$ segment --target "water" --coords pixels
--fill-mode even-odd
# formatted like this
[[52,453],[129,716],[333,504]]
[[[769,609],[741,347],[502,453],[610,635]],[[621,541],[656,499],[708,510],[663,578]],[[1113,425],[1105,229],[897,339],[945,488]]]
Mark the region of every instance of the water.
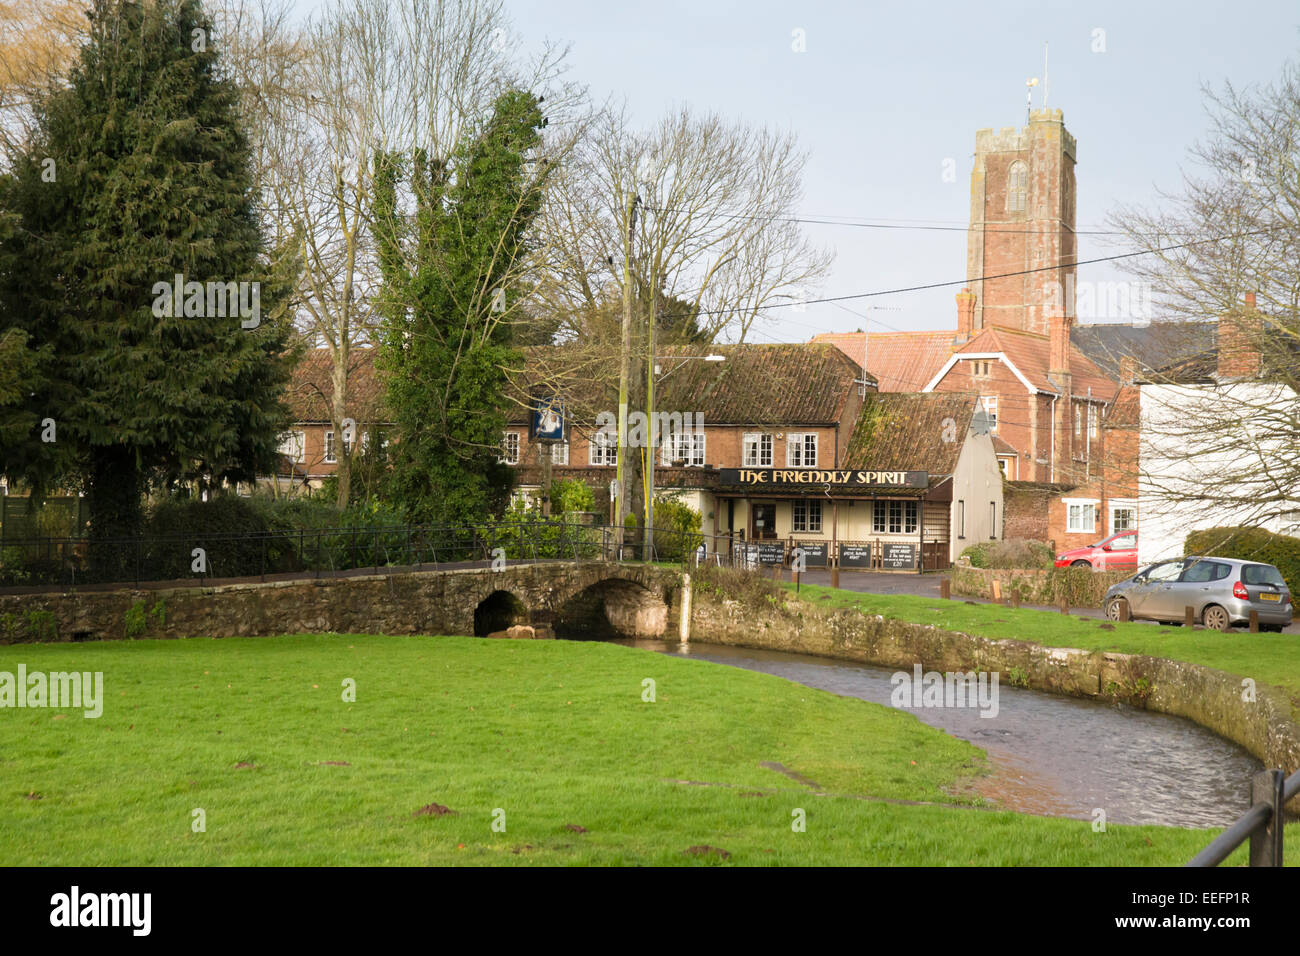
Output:
[[[1185,719],[1089,700],[1062,697],[1000,684],[997,717],[983,718],[975,707],[919,707],[909,711],[921,720],[986,750],[994,773],[979,788],[986,797],[1015,811],[1093,820],[1095,807],[1104,809],[1108,823],[1201,827],[1226,826],[1248,809],[1248,780],[1263,765],[1240,747]],[[894,671],[862,664],[791,653],[695,643],[683,651],[678,643],[653,640],[620,640],[615,643],[765,672],[814,688],[889,706]]]

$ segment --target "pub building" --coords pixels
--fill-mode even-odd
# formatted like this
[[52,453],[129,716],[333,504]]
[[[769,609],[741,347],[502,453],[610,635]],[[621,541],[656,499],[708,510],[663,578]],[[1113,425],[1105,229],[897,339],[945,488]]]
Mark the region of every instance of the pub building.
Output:
[[1002,482],[987,418],[970,396],[948,393],[867,395],[838,468],[721,468],[715,494],[721,535],[730,530],[749,560],[763,564],[788,563],[795,547],[802,548],[808,568],[837,563],[841,569],[924,570],[949,567],[965,547],[1001,536],[1003,503]]
[[[691,415],[696,426],[661,443],[655,471],[656,497],[672,496],[700,513],[707,552],[766,564],[789,563],[794,547],[804,546],[808,568],[839,561],[841,568],[912,570],[948,567],[966,546],[1001,535],[1002,483],[987,420],[972,396],[952,393],[876,394],[874,379],[833,346],[824,344],[745,344],[666,348],[657,362],[656,411]],[[565,411],[564,441],[550,447],[551,480],[577,477],[591,485],[602,508],[607,506],[615,461],[613,443],[596,432],[595,419],[601,410],[617,408],[615,396],[589,376],[553,372],[575,365],[562,346],[530,348],[525,390],[545,389]],[[516,494],[538,497],[542,483],[541,452],[522,403],[503,437],[503,461],[516,467]],[[709,362],[693,360],[706,352],[723,358]]]

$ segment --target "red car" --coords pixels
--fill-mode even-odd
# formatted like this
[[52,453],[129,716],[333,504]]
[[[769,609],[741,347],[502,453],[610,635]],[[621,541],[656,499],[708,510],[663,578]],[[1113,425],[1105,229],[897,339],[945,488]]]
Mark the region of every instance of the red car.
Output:
[[1126,566],[1135,566],[1137,562],[1137,531],[1128,531],[1115,534],[1093,545],[1063,552],[1056,555],[1055,567],[1090,567],[1096,569],[1107,569]]

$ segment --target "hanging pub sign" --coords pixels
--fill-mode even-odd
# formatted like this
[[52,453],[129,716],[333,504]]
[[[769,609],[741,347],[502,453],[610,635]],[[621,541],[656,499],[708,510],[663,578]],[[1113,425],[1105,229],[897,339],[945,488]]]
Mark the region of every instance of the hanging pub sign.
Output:
[[566,426],[563,406],[555,396],[533,396],[532,401],[532,412],[530,420],[530,438],[534,440],[564,442]]
[[782,468],[722,468],[720,472],[720,481],[723,485],[770,488],[776,486],[830,486],[840,488],[928,488],[929,474],[924,471],[891,471],[848,469]]

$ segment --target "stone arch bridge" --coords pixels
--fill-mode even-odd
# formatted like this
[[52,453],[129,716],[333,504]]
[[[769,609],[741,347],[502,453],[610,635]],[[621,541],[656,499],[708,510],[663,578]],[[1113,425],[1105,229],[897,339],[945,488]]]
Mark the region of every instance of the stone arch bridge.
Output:
[[[590,639],[661,636],[668,629],[673,607],[679,606],[682,577],[680,569],[592,561],[517,564],[495,571],[488,567],[387,573],[346,577],[142,590],[88,591],[0,596],[0,620],[9,611],[18,622],[41,610],[53,614],[53,632],[40,637],[0,634],[0,641],[44,640],[71,641],[137,637],[252,636],[313,632],[527,636]],[[150,613],[144,615],[146,631],[127,634],[127,612],[140,603]]]

